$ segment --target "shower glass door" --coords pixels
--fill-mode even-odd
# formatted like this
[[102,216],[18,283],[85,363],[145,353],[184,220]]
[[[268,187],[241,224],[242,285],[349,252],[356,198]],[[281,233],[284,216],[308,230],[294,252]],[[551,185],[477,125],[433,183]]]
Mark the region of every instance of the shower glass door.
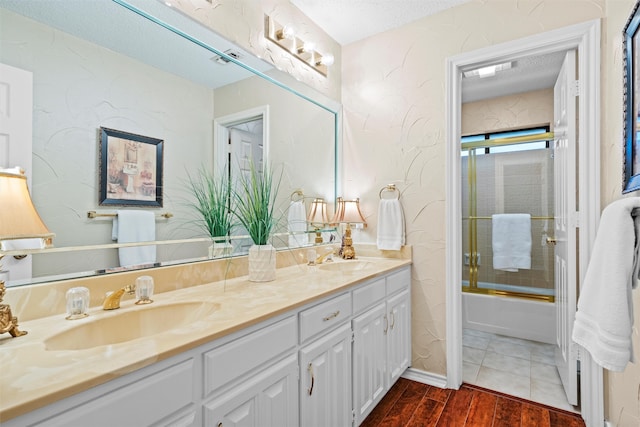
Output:
[[[462,189],[463,223],[463,247],[462,286],[464,292],[468,292],[528,298],[554,302],[554,274],[553,247],[546,244],[547,235],[553,235],[553,214],[554,210],[553,185],[553,151],[548,145],[553,136],[546,127],[519,131],[514,131],[464,137],[462,141],[462,182],[468,182]],[[502,213],[525,213],[531,215],[531,268],[509,271],[493,269],[492,230],[492,215]]]

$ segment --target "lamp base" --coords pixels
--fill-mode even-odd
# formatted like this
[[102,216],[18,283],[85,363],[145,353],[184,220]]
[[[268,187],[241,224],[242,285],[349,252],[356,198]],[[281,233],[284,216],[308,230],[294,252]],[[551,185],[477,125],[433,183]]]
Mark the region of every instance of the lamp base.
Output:
[[[28,334],[26,331],[20,331],[18,328],[18,321],[17,317],[12,315],[11,307],[7,304],[0,304],[0,334],[8,332],[13,338]],[[5,288],[4,281],[0,281],[0,303],[4,296],[5,292]]]
[[351,229],[350,224],[347,224],[343,241],[342,256],[343,259],[355,259],[356,253],[354,247],[352,246],[353,242],[351,235]]

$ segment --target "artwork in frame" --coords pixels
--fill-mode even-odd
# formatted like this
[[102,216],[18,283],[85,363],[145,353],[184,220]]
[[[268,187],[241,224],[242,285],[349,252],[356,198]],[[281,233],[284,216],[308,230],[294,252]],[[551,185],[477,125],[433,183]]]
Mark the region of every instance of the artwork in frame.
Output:
[[160,139],[139,135],[118,130],[101,127],[99,132],[100,150],[100,183],[99,206],[135,206],[162,207],[163,203],[162,185],[163,181],[163,151],[164,141]]
[[640,53],[638,52],[640,35],[639,29],[640,25],[640,0],[635,5],[623,31],[623,115],[624,119],[623,128],[623,179],[622,194],[640,190],[640,114]]

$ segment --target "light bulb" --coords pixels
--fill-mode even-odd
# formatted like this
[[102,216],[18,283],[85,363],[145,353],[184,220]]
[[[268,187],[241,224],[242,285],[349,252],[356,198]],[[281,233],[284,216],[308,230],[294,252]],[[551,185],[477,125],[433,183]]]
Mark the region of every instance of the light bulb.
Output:
[[320,61],[316,64],[319,65],[331,66],[334,62],[334,56],[330,53],[329,53],[322,56]]
[[303,47],[303,48],[305,52],[312,52],[315,48],[315,43],[310,41],[307,42],[306,41]]
[[293,39],[295,34],[295,29],[291,24],[287,24],[283,27],[282,32],[282,36],[287,39]]

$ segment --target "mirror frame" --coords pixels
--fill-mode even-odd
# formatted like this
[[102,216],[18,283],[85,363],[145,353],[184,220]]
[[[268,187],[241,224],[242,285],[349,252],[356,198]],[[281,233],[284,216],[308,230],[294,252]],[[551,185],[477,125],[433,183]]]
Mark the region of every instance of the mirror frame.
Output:
[[639,89],[640,70],[637,69],[636,62],[640,60],[639,54],[635,45],[640,37],[639,29],[640,25],[640,1],[637,1],[623,30],[623,171],[622,194],[640,190],[640,167],[636,168],[634,164],[640,153],[640,142],[638,138],[638,114],[640,110],[640,99],[636,98],[636,93]]

